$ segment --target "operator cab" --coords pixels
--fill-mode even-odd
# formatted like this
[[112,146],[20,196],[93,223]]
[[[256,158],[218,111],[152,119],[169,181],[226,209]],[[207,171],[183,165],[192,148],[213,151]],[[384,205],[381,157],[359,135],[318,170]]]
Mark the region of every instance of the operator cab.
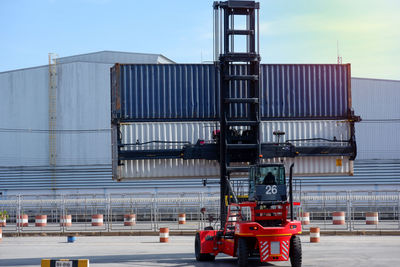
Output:
[[285,168],[283,164],[262,164],[258,165],[254,165],[250,167],[249,186],[249,200],[267,204],[273,204],[277,202],[283,202],[287,201],[287,192],[285,174]]

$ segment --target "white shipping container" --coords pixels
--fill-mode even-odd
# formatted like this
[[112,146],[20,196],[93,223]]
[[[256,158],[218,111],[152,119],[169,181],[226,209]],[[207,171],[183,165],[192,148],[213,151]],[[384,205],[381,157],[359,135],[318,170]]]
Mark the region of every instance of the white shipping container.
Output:
[[[153,160],[136,160],[122,161],[123,165],[118,166],[117,174],[118,180],[164,179],[191,178],[219,178],[219,165],[217,161],[201,160],[166,159],[155,159]],[[218,123],[214,122],[142,122],[121,125],[122,144],[139,144],[154,141],[186,142],[195,144],[199,138],[212,143],[212,131],[219,128]],[[326,139],[347,140],[350,135],[349,123],[344,121],[282,121],[262,122],[262,142],[277,142],[276,138],[272,133],[278,130],[287,133],[280,141],[291,140],[321,138]],[[320,156],[318,157],[298,157],[294,159],[279,158],[265,161],[272,162],[284,162],[288,168],[293,161],[295,162],[294,176],[333,175],[353,175],[353,164],[348,157]],[[143,145],[138,145],[128,148],[137,150],[152,149],[181,148],[183,144],[169,143],[150,143]],[[321,145],[330,143],[325,141],[294,141],[293,145]]]

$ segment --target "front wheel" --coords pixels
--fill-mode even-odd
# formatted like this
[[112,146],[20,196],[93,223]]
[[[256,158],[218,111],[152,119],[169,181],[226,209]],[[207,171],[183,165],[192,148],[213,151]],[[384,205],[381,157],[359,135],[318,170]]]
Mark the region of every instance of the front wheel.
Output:
[[302,254],[301,241],[299,237],[297,236],[292,236],[291,240],[290,241],[290,256],[291,266],[294,267],[301,267],[302,265]]
[[241,238],[239,238],[238,243],[237,252],[238,262],[238,266],[241,267],[247,267],[248,265],[248,260],[249,252],[247,243],[245,239]]
[[199,234],[197,232],[195,239],[195,256],[197,261],[211,261],[215,260],[215,255],[207,253],[201,253],[201,242]]

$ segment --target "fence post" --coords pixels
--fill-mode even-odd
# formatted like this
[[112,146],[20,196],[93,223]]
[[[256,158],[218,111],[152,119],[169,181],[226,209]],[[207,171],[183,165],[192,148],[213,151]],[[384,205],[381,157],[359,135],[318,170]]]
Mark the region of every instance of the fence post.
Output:
[[20,229],[21,231],[20,226],[18,222],[18,218],[20,218],[21,212],[21,196],[22,195],[18,194],[17,203],[17,213],[16,222],[18,235],[19,237]]
[[203,192],[199,192],[199,206],[197,210],[197,215],[199,215],[199,221],[198,230],[204,229],[203,228],[203,214],[201,213],[201,209],[203,206]]
[[157,204],[156,206],[157,198],[157,193],[153,193],[152,202],[152,206],[151,204],[153,216],[151,216],[152,223],[153,227],[152,231],[157,231],[158,227],[157,220],[158,213],[157,215]]
[[348,220],[347,227],[350,232],[354,229],[353,221],[352,210],[352,195],[351,191],[347,191],[347,214]]
[[[62,218],[66,218],[65,215],[66,217],[65,206],[65,195],[63,195],[65,194],[61,195],[62,200],[61,205],[61,216],[58,217]],[[63,223],[61,223],[61,218],[60,220],[60,224],[62,232],[63,234],[65,231],[65,224]]]
[[398,228],[400,231],[400,190],[398,190],[398,207],[397,211],[398,221]]
[[110,232],[110,225],[112,220],[111,209],[111,194],[107,194],[106,199],[106,219],[107,227],[107,231]]

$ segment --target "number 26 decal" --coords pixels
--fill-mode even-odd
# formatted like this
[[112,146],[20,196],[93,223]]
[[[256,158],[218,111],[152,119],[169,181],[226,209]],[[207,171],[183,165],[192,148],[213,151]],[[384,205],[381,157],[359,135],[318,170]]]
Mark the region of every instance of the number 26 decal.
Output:
[[265,189],[266,189],[266,193],[264,193],[268,195],[273,194],[277,194],[277,187],[276,185],[272,185],[271,187],[271,185],[267,185]]

